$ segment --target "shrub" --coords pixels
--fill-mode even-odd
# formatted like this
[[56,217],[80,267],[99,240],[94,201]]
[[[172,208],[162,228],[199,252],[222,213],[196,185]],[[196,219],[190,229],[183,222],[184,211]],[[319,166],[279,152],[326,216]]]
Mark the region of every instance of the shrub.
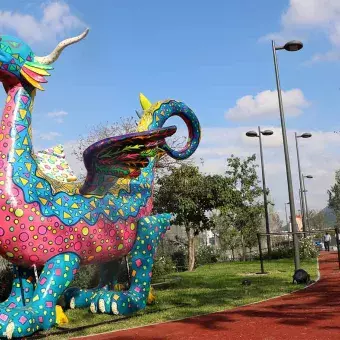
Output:
[[302,238],[300,241],[300,247],[299,245],[300,251],[300,258],[303,259],[312,259],[317,257],[319,253],[319,251],[317,247],[314,242],[312,237],[308,236],[309,237]]
[[1,270],[0,275],[0,302],[2,302],[6,300],[9,296],[11,292],[12,288],[13,276],[13,270],[11,265],[7,265]]
[[85,289],[92,288],[98,285],[100,276],[98,266],[92,265],[88,265],[84,266],[81,266],[78,272],[76,273],[75,278],[72,282],[71,285],[72,287],[87,288]]
[[187,270],[188,266],[188,259],[187,250],[188,249],[180,248],[171,254],[171,258],[175,266],[177,271],[183,271]]
[[173,272],[176,270],[176,267],[170,256],[156,256],[153,266],[153,271],[152,269],[153,276],[153,280],[157,279]]
[[212,263],[216,263],[218,260],[218,256],[216,252],[212,246],[200,246],[197,251],[196,254],[196,265],[202,265]]

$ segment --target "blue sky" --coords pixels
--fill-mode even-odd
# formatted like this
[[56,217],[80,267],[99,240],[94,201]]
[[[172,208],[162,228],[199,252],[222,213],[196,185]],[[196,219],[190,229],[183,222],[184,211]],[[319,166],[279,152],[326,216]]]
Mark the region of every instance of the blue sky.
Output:
[[[274,128],[275,134],[264,142],[268,183],[278,210],[282,214],[287,195],[273,64],[271,50],[271,36],[280,42],[297,38],[302,39],[305,45],[302,51],[294,53],[278,51],[282,87],[286,94],[284,98],[295,187],[298,191],[295,159],[293,131],[312,131],[313,138],[301,143],[304,172],[313,172],[316,179],[310,182],[310,206],[317,209],[325,207],[327,198],[326,191],[333,181],[334,170],[340,167],[339,156],[340,136],[332,132],[340,128],[338,116],[340,85],[339,80],[340,62],[340,6],[337,0],[328,0],[328,7],[324,5],[324,0],[310,0],[307,8],[304,0],[270,0],[233,2],[221,0],[208,1],[119,1],[113,0],[56,2],[14,0],[2,2],[0,13],[0,29],[2,33],[20,36],[31,45],[38,56],[49,53],[60,39],[81,33],[84,27],[92,29],[84,41],[67,49],[57,61],[44,93],[37,93],[34,115],[35,144],[38,149],[63,142],[70,150],[80,134],[86,134],[90,126],[100,122],[112,122],[133,115],[138,106],[138,95],[141,91],[153,101],[169,98],[181,99],[194,109],[202,124],[203,138],[197,156],[205,159],[204,172],[222,172],[226,157],[233,153],[243,157],[258,151],[256,141],[244,139],[244,132],[259,126]],[[75,167],[80,166],[71,159]],[[0,99],[6,98],[2,92]]]

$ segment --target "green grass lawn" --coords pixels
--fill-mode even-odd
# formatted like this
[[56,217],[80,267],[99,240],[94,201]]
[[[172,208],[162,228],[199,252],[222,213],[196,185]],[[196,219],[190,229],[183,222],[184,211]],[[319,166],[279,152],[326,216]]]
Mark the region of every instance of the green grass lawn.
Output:
[[[74,336],[86,335],[139,326],[196,315],[225,310],[291,292],[301,287],[292,284],[293,259],[265,262],[264,267],[268,274],[264,275],[256,275],[260,268],[259,262],[245,262],[223,263],[202,266],[190,273],[186,272],[174,275],[182,277],[180,281],[166,289],[157,289],[157,301],[155,305],[151,306],[131,317],[120,317],[100,314],[95,315],[86,310],[68,310],[66,313],[69,319],[69,324],[62,327],[56,327],[49,331],[41,333],[36,337],[48,336],[49,339],[67,339]],[[311,274],[311,279],[316,279],[317,275],[316,260],[302,262],[302,267]],[[245,277],[252,281],[251,286],[244,286],[240,284]]]

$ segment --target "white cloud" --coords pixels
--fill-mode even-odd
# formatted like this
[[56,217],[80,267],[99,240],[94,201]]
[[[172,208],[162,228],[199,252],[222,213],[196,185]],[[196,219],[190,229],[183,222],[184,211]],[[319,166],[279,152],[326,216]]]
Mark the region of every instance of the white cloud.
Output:
[[[257,94],[256,96],[248,95],[238,99],[235,106],[227,111],[226,118],[236,121],[264,118],[277,117],[278,113],[278,102],[277,91],[266,90]],[[302,109],[308,107],[309,103],[305,98],[303,92],[299,89],[293,89],[288,91],[282,91],[282,97],[286,115],[295,116],[302,114]]]
[[59,124],[64,122],[64,117],[68,115],[69,114],[65,111],[61,110],[62,111],[56,111],[50,112],[46,115],[51,118],[56,122],[59,123]]
[[48,132],[44,133],[37,133],[38,138],[45,141],[51,141],[55,139],[56,138],[61,136],[61,134],[57,132]]
[[331,51],[324,54],[319,54],[313,57],[311,62],[322,61],[331,61],[340,59],[339,51],[340,47],[340,0],[290,0],[288,8],[281,16],[281,31],[277,33],[271,33],[261,39],[261,40],[274,39],[280,42],[283,40],[297,39],[300,35],[316,33],[320,32],[325,35],[332,47]]
[[79,18],[72,14],[69,6],[63,2],[53,2],[46,5],[42,6],[42,17],[38,19],[30,15],[9,11],[0,11],[0,26],[1,30],[10,30],[16,32],[17,35],[29,43],[44,41],[55,41],[59,35],[63,35],[72,29],[84,28],[84,23]]

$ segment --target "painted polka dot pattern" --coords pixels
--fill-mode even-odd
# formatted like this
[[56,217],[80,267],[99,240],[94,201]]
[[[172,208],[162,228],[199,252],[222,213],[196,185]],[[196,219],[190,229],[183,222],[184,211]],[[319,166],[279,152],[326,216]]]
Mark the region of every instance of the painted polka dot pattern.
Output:
[[[57,301],[73,279],[80,264],[99,263],[103,269],[100,285],[95,290],[85,291],[74,289],[67,291],[69,302],[77,306],[89,306],[93,312],[116,314],[130,314],[145,307],[149,291],[152,274],[153,257],[160,239],[169,227],[170,214],[151,216],[155,158],[156,154],[162,149],[175,159],[185,159],[195,151],[200,140],[200,125],[194,113],[183,103],[170,100],[158,103],[147,110],[148,118],[141,122],[139,128],[148,127],[141,133],[116,137],[96,143],[88,149],[86,160],[88,175],[82,187],[75,183],[73,173],[65,159],[61,145],[34,155],[32,141],[32,113],[35,88],[42,89],[40,83],[46,82],[45,76],[52,67],[38,62],[28,45],[16,38],[1,35],[0,44],[1,56],[0,71],[7,93],[7,97],[0,126],[0,210],[1,214],[0,235],[0,254],[14,264],[14,280],[11,294],[7,300],[0,304],[0,333],[8,338],[29,336],[38,330],[48,329],[56,323]],[[171,150],[164,141],[175,132],[175,128],[161,128],[167,119],[175,114],[183,118],[189,129],[188,145],[181,151]],[[114,269],[119,260],[132,250],[132,281],[128,292],[112,291],[117,272],[107,274],[106,268]],[[114,144],[115,148],[108,150],[101,147]],[[114,166],[113,162],[121,162],[123,166]],[[136,169],[128,164],[139,165]],[[41,275],[36,272],[42,269]],[[130,146],[131,141],[137,142]],[[121,153],[116,157],[116,151]]]

